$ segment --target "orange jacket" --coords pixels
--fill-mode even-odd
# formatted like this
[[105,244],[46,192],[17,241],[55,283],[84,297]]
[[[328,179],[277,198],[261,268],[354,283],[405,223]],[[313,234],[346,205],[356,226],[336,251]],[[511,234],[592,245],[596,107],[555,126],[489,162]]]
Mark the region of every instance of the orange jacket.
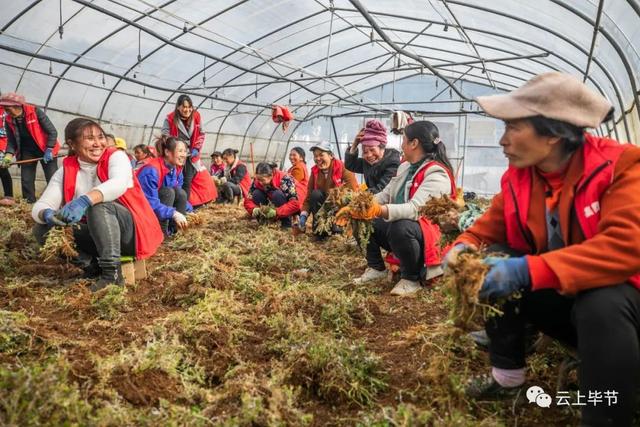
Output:
[[[593,238],[586,240],[574,211],[574,196],[576,186],[583,176],[584,166],[583,149],[578,149],[570,159],[559,201],[559,218],[565,244],[564,248],[547,252],[544,182],[537,173],[532,173],[531,195],[526,224],[536,245],[534,251],[527,257],[533,289],[554,288],[565,294],[573,294],[587,289],[618,284],[626,281],[633,275],[640,272],[640,190],[640,148],[628,144],[616,163],[612,181],[600,200],[600,220],[597,233]],[[503,193],[495,195],[489,210],[455,241],[480,246],[507,242],[504,214]]]

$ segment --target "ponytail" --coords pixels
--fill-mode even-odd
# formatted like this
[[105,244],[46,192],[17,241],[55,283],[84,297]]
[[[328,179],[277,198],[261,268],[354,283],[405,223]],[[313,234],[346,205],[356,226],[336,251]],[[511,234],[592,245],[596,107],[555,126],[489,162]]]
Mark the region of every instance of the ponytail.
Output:
[[436,125],[429,121],[417,121],[405,127],[404,132],[408,140],[418,139],[423,150],[427,157],[440,163],[452,173],[453,173],[453,168],[448,158],[445,145],[439,136],[439,131]]
[[239,151],[235,149],[227,148],[222,152],[222,156],[231,156],[231,154],[235,158],[239,152]]
[[166,151],[174,152],[178,144],[183,143],[187,148],[187,143],[179,138],[163,135],[158,137],[156,141],[156,148],[158,152],[160,157],[164,157]]

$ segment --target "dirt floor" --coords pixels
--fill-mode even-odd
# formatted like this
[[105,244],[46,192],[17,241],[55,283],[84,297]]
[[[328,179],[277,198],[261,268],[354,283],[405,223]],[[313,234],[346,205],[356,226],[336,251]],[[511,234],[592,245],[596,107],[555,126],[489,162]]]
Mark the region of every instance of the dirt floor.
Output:
[[[361,252],[339,236],[320,243],[305,235],[296,237],[275,225],[261,226],[246,219],[243,209],[233,206],[214,206],[201,211],[202,224],[165,242],[159,253],[148,262],[150,277],[124,289],[111,287],[92,295],[87,288],[88,281],[79,279],[79,270],[60,259],[43,263],[29,231],[32,224],[26,205],[1,210],[0,275],[0,425],[223,425],[228,426],[315,425],[407,426],[422,425],[576,425],[579,421],[578,413],[535,407],[523,397],[505,402],[471,402],[463,396],[464,385],[470,376],[487,372],[487,356],[448,320],[449,300],[437,283],[408,299],[389,296],[390,282],[358,287],[350,283],[366,266]],[[530,358],[529,382],[555,393],[557,372],[564,351],[553,344]],[[568,387],[575,387],[575,374],[570,374]]]

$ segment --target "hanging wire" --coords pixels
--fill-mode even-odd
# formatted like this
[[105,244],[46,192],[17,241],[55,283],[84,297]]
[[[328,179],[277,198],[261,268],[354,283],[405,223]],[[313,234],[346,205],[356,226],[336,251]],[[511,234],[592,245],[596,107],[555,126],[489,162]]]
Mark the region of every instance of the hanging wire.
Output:
[[288,105],[291,105],[292,102],[291,98],[292,88],[292,84],[293,83],[289,82],[289,92],[288,101]]
[[258,97],[258,76],[256,73],[256,80],[254,96],[257,100]]
[[187,22],[185,22],[183,28],[183,33],[187,33],[188,31]]
[[105,79],[105,75],[103,72],[102,77],[102,84],[104,87],[106,83]]
[[206,85],[206,56],[203,56],[203,69],[202,82],[203,86]]
[[60,39],[64,38],[63,37],[64,30],[63,25],[63,21],[62,4],[62,0],[60,0],[59,5],[59,25],[58,30]]
[[142,58],[141,53],[141,29],[139,29],[138,40],[138,50],[137,61],[140,62]]
[[52,63],[52,61],[50,61],[49,68],[49,73],[50,75],[53,74]]

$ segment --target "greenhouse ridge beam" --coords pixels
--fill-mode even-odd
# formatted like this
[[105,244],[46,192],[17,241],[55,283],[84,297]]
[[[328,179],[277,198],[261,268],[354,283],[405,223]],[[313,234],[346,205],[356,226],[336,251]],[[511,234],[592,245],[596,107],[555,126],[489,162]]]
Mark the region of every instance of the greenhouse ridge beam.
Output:
[[364,6],[357,0],[349,0],[350,2],[372,26],[375,30],[385,41],[388,44],[399,53],[412,59],[423,65],[433,73],[437,77],[443,80],[448,85],[462,98],[469,100],[466,96],[451,84],[448,79],[443,76],[427,62],[418,56],[401,48],[394,43],[380,27]]
[[600,30],[600,24],[603,8],[604,0],[600,0],[598,6],[596,20],[594,24],[593,35],[590,48],[588,57],[587,62],[584,73],[583,82],[585,82],[589,73],[592,60],[595,48],[597,37]]

